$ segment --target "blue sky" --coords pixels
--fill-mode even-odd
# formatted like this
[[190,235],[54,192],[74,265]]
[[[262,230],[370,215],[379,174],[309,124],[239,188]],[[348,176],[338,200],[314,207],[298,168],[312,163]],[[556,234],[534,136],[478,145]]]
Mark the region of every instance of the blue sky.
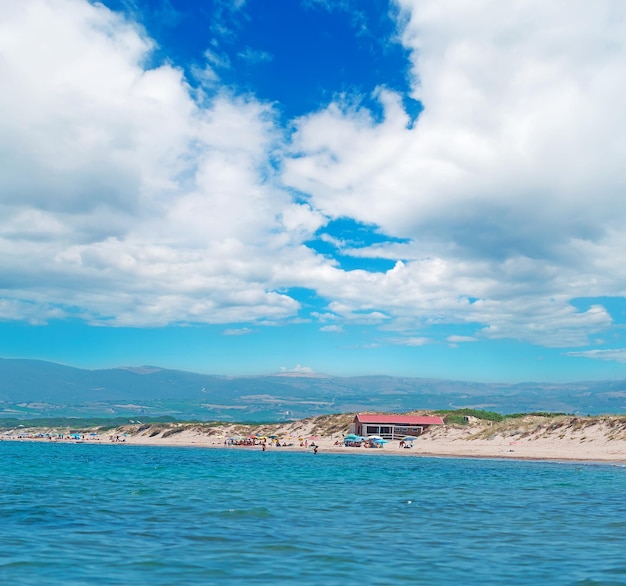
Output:
[[257,0],[105,0],[25,0],[0,6],[0,182],[0,356],[46,359],[88,368],[148,364],[220,374],[260,374],[287,371],[343,375],[376,374],[497,381],[560,381],[626,377],[626,166],[626,112],[621,97],[626,91],[626,6],[611,0],[560,3],[439,0],[298,0],[268,3]]

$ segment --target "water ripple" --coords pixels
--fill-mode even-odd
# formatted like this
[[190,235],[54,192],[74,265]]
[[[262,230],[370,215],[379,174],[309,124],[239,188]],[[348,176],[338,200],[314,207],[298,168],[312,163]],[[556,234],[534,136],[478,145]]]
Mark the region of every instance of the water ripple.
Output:
[[228,584],[345,584],[360,576],[370,584],[538,584],[626,584],[624,549],[626,469],[615,466],[589,466],[527,462],[438,459],[396,457],[372,458],[346,455],[199,449],[14,443],[2,441],[0,487],[0,577],[4,583],[64,585],[149,583],[156,585],[221,583]]

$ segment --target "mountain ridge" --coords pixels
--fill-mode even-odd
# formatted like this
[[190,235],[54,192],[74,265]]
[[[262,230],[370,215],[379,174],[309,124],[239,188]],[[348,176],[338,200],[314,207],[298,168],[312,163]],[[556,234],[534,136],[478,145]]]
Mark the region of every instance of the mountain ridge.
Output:
[[567,383],[524,382],[520,383],[493,383],[385,375],[367,375],[344,377],[306,373],[281,373],[243,376],[204,374],[149,365],[89,370],[42,360],[0,358],[0,416],[36,417],[65,414],[104,416],[157,416],[192,417],[203,420],[289,420],[330,413],[365,411],[386,411],[403,412],[418,409],[454,409],[468,407],[494,410],[503,413],[546,411],[585,414],[626,413],[626,380],[582,381]]

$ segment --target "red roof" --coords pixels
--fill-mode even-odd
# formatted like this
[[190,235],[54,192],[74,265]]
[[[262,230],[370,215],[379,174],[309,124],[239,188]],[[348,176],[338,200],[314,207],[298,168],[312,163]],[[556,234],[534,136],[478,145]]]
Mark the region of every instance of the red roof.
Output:
[[359,413],[356,417],[359,422],[363,424],[387,424],[411,426],[420,425],[443,425],[443,419],[438,416],[420,416],[398,415],[372,414],[363,414]]

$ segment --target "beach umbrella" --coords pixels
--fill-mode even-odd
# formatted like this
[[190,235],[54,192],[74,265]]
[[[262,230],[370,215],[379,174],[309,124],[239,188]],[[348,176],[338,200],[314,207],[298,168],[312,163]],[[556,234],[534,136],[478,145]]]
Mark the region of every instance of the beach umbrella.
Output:
[[382,436],[376,435],[371,435],[366,437],[368,438],[366,439],[371,440],[381,440],[383,439]]
[[388,443],[387,440],[386,440],[382,438],[375,438],[371,440],[374,441],[372,442],[379,444],[383,444]]
[[417,438],[413,436],[405,436],[402,441],[407,442],[412,442],[416,440]]

